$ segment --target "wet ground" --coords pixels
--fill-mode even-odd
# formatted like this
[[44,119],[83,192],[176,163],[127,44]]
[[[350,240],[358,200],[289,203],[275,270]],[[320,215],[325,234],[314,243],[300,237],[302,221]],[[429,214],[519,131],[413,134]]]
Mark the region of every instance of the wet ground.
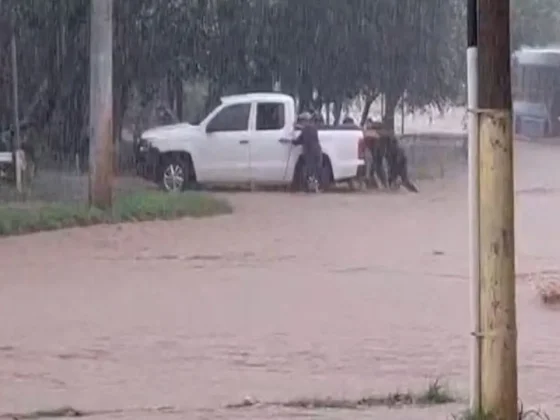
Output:
[[[443,419],[460,408],[456,405],[437,408],[359,411],[310,411],[272,407],[229,410],[223,407],[249,396],[266,402],[325,396],[353,398],[402,390],[422,390],[434,378],[442,378],[458,395],[467,397],[469,324],[468,293],[467,183],[464,174],[443,180],[420,182],[421,194],[391,193],[336,193],[313,197],[280,193],[229,193],[236,210],[233,215],[210,219],[76,229],[0,240],[2,271],[0,283],[0,412],[23,412],[66,405],[102,413],[99,418],[148,419],[235,418],[392,419]],[[560,224],[555,221],[560,208],[560,148],[519,143],[517,150],[517,244],[519,273],[559,270]],[[541,406],[554,417],[560,414],[557,386],[560,381],[559,341],[557,331],[559,312],[542,307],[528,282],[518,281],[520,394],[526,405]]]

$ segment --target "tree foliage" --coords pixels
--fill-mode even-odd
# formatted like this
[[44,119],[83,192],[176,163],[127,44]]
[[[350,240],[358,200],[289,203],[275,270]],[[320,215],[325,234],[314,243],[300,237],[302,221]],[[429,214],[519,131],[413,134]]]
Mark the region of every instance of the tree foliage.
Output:
[[[225,93],[271,90],[275,82],[280,84],[281,90],[294,95],[302,108],[328,107],[338,120],[344,102],[358,96],[366,98],[366,106],[382,93],[386,99],[386,118],[390,121],[398,102],[404,100],[410,108],[421,108],[427,105],[443,106],[459,94],[464,81],[465,0],[238,0],[115,0],[114,39],[114,87],[116,132],[120,130],[125,113],[134,97],[143,105],[162,93],[162,85],[167,93],[163,100],[184,119],[184,101],[190,101],[184,90],[185,82],[204,81],[208,86],[206,110]],[[9,128],[12,120],[11,80],[9,42],[13,26],[18,42],[20,112],[23,122],[40,134],[39,139],[48,151],[70,156],[87,151],[88,91],[88,36],[89,0],[60,0],[53,2],[30,0],[0,0],[0,128]],[[513,0],[513,44],[553,42],[558,33],[560,3],[556,0]]]

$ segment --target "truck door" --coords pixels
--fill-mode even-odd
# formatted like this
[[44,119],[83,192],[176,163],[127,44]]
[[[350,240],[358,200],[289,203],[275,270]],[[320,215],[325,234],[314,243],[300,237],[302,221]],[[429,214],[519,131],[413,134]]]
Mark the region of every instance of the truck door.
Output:
[[282,102],[256,102],[256,110],[255,127],[252,131],[250,143],[250,171],[252,180],[259,183],[283,183],[291,179],[295,162],[290,162],[290,155],[294,148],[289,140],[292,134],[293,128],[287,125],[286,104]]
[[206,137],[200,147],[200,156],[195,168],[200,181],[205,182],[244,183],[250,180],[250,162],[249,157],[250,149],[250,140],[249,123],[251,112],[251,103],[237,103],[224,106],[206,125]]

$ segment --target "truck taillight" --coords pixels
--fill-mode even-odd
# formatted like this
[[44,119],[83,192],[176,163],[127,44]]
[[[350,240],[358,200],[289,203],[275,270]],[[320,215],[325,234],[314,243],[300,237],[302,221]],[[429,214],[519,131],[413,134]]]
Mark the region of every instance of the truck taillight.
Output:
[[358,155],[358,159],[364,159],[365,157],[365,142],[364,138],[361,138],[358,143],[358,148],[357,153]]

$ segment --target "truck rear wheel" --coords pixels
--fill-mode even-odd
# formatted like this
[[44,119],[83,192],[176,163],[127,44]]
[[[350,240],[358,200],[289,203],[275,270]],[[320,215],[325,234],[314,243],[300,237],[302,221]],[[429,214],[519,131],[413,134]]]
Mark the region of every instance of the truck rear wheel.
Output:
[[[293,179],[291,187],[292,191],[304,191],[307,187],[307,180],[305,172],[305,164],[303,159],[301,156],[297,162],[295,167]],[[332,167],[330,161],[327,155],[323,154],[321,171],[320,175],[319,184],[320,189],[324,191],[330,188],[334,184]]]
[[330,160],[327,155],[323,154],[322,161],[322,166],[320,183],[320,187],[323,191],[327,190],[333,186],[334,182],[334,177],[332,168]]

